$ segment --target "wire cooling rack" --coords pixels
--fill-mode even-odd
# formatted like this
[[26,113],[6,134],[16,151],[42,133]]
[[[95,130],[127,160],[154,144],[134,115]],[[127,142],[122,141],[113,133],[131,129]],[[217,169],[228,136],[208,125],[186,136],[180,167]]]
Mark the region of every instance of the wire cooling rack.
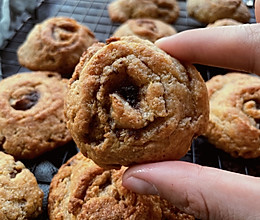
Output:
[[[37,23],[41,22],[49,17],[56,16],[65,16],[74,18],[79,22],[89,27],[95,34],[98,40],[104,42],[114,31],[120,24],[111,22],[108,15],[107,6],[112,0],[40,0],[34,16],[27,16],[19,27],[15,31],[11,38],[6,41],[3,48],[0,51],[0,67],[2,70],[0,77],[4,78],[19,72],[24,72],[29,70],[19,65],[17,58],[16,51],[19,45],[23,43],[28,33],[33,27]],[[260,159],[255,159],[249,160],[233,158],[224,152],[216,148],[207,142],[202,136],[192,142],[191,149],[182,160],[203,165],[231,171],[248,175],[260,176]],[[75,145],[72,141],[71,143],[47,153],[40,157],[34,160],[23,160],[24,164],[34,173],[40,186],[44,190],[43,213],[38,219],[48,219],[47,210],[47,198],[49,190],[49,184],[61,165],[78,152]],[[180,8],[180,15],[174,26],[178,32],[195,28],[204,27],[202,24],[188,16],[186,10],[186,1],[178,1]],[[196,66],[203,76],[204,80],[208,80],[213,76],[217,74],[223,74],[227,72],[225,69],[215,68],[198,65]],[[250,23],[255,23],[254,8],[250,7],[250,11],[252,16]],[[252,6],[253,1],[249,1],[249,6]]]

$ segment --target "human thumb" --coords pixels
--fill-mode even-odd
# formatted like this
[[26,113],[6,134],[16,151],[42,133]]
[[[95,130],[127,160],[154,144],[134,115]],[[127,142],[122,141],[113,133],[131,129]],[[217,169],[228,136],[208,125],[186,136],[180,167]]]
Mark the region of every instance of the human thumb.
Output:
[[156,194],[166,199],[181,210],[200,219],[248,219],[260,219],[260,178],[234,173],[222,170],[179,161],[172,161],[170,162],[163,162],[141,165],[137,165],[130,168],[124,173],[123,180],[123,185],[127,188],[137,193],[144,194]]

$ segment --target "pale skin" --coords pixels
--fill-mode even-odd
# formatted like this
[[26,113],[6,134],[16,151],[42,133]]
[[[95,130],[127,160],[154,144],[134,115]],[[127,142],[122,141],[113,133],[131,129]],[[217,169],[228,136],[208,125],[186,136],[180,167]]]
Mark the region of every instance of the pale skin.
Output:
[[[251,220],[256,219],[260,219],[260,178],[226,171],[181,161],[169,161],[133,166],[126,171],[123,177],[123,185],[127,188],[135,192],[142,194],[156,194],[166,199],[182,210],[200,219],[227,219],[242,220],[247,219]],[[187,62],[229,68],[233,70],[239,70],[260,75],[260,24],[248,24],[244,25],[231,27],[221,27],[206,29],[199,29],[187,31],[172,36],[156,42],[159,47],[178,59]],[[255,13],[257,22],[260,22],[260,0],[255,1]]]

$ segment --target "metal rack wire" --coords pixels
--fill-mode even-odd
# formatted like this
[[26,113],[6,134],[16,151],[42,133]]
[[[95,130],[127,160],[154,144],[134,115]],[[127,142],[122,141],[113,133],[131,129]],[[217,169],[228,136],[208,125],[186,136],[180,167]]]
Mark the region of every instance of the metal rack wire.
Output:
[[[71,17],[90,28],[95,33],[96,37],[99,41],[105,42],[119,25],[118,23],[112,23],[108,16],[107,5],[113,0],[42,0],[36,11],[36,15],[32,17],[28,17],[20,27],[16,31],[12,38],[7,40],[6,45],[0,52],[0,57],[2,72],[0,76],[4,78],[19,72],[24,72],[29,70],[19,65],[17,58],[16,51],[19,46],[25,39],[28,33],[33,27],[37,23],[41,22],[49,17],[56,16],[64,16]],[[227,154],[211,145],[202,136],[192,142],[191,149],[182,160],[204,165],[232,171],[249,175],[260,176],[260,159],[249,160],[237,159],[233,158]],[[43,207],[44,211],[43,215],[38,219],[47,219],[47,199],[50,181],[61,165],[72,156],[77,153],[77,149],[73,143],[70,143],[65,146],[54,150],[34,160],[23,161],[28,168],[34,173],[40,186],[43,190],[45,194]],[[179,1],[180,11],[180,15],[174,26],[178,32],[203,26],[204,25],[188,16],[186,10],[186,1]],[[227,71],[223,69],[201,66],[198,65],[197,67],[206,81],[216,74],[222,74]],[[250,8],[252,16],[250,22],[255,23],[254,9]]]

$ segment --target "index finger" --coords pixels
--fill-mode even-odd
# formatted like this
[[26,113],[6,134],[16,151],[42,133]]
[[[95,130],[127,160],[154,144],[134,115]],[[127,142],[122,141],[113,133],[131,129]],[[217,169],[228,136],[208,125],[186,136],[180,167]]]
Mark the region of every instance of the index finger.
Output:
[[177,59],[193,63],[213,66],[226,68],[240,70],[260,75],[260,62],[258,62],[260,58],[260,24],[242,24],[244,25],[207,28],[190,30],[181,32],[181,33],[165,38],[158,40],[155,44],[162,49]]

